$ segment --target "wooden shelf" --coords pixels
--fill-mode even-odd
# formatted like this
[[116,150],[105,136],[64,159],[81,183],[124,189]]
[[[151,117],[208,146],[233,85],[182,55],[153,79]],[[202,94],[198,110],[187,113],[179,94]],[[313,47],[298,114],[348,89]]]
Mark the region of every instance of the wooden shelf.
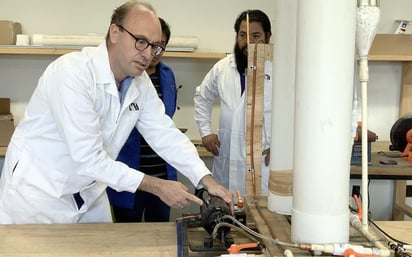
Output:
[[226,55],[225,53],[214,53],[208,52],[210,53],[200,52],[176,52],[166,51],[163,56],[165,57],[174,58],[191,58],[210,59],[221,59],[227,56]]
[[80,48],[55,48],[33,47],[28,47],[0,46],[0,54],[21,55],[62,55],[71,52],[80,50]]
[[[405,61],[407,62],[412,61],[412,35],[406,34],[377,34],[371,47],[368,58],[371,61]],[[8,54],[13,55],[61,55],[75,51],[79,51],[82,47],[70,46],[28,46],[0,45],[0,55]],[[172,58],[215,59],[219,59],[223,58],[227,55],[224,53],[188,52],[166,51],[164,57]]]
[[368,56],[368,60],[371,61],[394,61],[407,62],[412,61],[412,55],[406,55],[402,56],[396,55],[392,55],[386,54],[388,55],[380,54],[369,54]]
[[8,148],[4,146],[0,146],[0,157],[3,156],[5,156],[7,149]]
[[[18,55],[62,55],[71,52],[76,51],[80,51],[81,47],[75,48],[77,47],[40,47],[30,46],[26,47],[18,46],[0,46],[0,54],[5,55],[3,54]],[[167,51],[164,53],[164,57],[175,58],[188,58],[211,59],[221,59],[227,55],[224,53],[219,53],[185,52],[181,52]]]
[[[371,47],[368,58],[371,61],[403,61],[407,62],[412,61],[412,35],[406,34],[377,34]],[[0,55],[8,54],[13,55],[61,55],[75,51],[79,51],[82,47],[70,46],[28,46],[0,45]],[[188,52],[166,51],[164,57],[170,58],[215,59],[220,59],[225,57],[226,53],[208,52]]]
[[404,34],[377,34],[370,49],[368,59],[371,61],[412,61],[412,35]]

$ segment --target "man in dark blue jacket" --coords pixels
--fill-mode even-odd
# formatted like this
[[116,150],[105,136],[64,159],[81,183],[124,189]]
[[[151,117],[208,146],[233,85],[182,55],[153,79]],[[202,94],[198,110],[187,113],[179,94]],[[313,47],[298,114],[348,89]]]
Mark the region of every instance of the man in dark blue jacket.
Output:
[[[123,192],[118,192],[108,187],[107,191],[112,208],[115,222],[139,222],[143,221],[152,222],[165,222],[169,221],[170,211],[170,207],[162,201],[155,195],[145,192],[139,190],[135,193]],[[155,153],[136,129],[133,129],[127,141],[120,152],[117,160],[122,162],[133,168],[140,170],[146,174],[169,180],[176,180],[176,170]],[[170,67],[160,61],[161,56],[154,57],[150,65],[146,70],[151,79],[154,86],[165,107],[165,113],[172,118],[176,110],[177,92],[174,74]],[[161,18],[159,18],[162,29],[162,43],[165,48],[170,38],[170,29],[168,24]]]

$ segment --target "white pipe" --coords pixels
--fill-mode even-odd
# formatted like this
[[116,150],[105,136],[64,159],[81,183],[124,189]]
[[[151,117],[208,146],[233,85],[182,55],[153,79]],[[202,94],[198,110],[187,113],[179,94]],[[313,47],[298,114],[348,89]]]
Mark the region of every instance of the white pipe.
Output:
[[[338,256],[345,256],[348,254],[347,250],[351,250],[356,253],[376,256],[387,257],[391,255],[391,250],[387,247],[375,236],[362,226],[361,222],[356,214],[351,214],[349,222],[351,226],[361,233],[373,247],[365,247],[360,245],[345,243],[327,243],[323,244],[305,243],[290,243],[271,238],[258,233],[243,224],[230,215],[226,215],[220,218],[223,220],[227,219],[232,221],[234,224],[225,222],[221,222],[217,224],[212,233],[213,237],[215,237],[218,230],[222,227],[230,227],[238,230],[254,240],[259,239],[274,245],[297,248],[304,250],[311,250],[317,255],[324,253],[329,253]],[[293,252],[289,249],[284,250],[284,257],[294,257]],[[410,245],[403,245],[404,250],[410,249]],[[352,253],[349,253],[352,257]]]
[[368,59],[367,61],[368,54],[376,33],[376,28],[380,18],[380,10],[378,6],[376,6],[376,1],[371,1],[370,6],[367,1],[361,1],[357,9],[356,45],[357,50],[360,58],[359,65],[359,79],[361,83],[362,93],[362,168],[362,204],[363,214],[362,223],[364,227],[368,226],[368,166],[368,141],[367,132],[368,128],[367,115],[367,86],[369,78],[368,65]]
[[352,133],[351,131],[352,137],[352,144],[353,144],[355,137],[356,139],[358,125],[361,120],[361,105],[360,107],[361,102],[359,97],[361,94],[359,91],[359,83],[358,74],[359,74],[357,61],[355,59],[354,66],[354,79],[353,86],[354,84],[353,95],[352,116]]
[[356,2],[344,0],[327,1],[321,0],[298,0],[298,17],[296,81],[295,144],[295,159],[292,220],[292,242],[324,243],[347,242],[349,238],[349,212],[347,202],[349,191],[349,179],[351,144],[351,129],[353,69],[355,37]]
[[327,253],[332,254],[338,256],[343,256],[346,250],[351,249],[355,251],[357,253],[367,255],[373,255],[383,257],[387,257],[391,255],[391,251],[389,249],[385,248],[372,248],[364,247],[360,245],[348,244],[312,244],[302,247],[302,249],[312,250],[313,251],[321,253]]
[[287,257],[294,257],[294,256],[293,252],[289,249],[285,249],[284,252],[284,256]]
[[295,94],[295,77],[296,35],[297,9],[297,0],[280,0],[275,2],[275,16],[276,20],[273,28],[274,32],[273,65],[273,76],[272,102],[271,147],[270,178],[268,198],[268,209],[277,213],[290,215],[292,208],[292,188],[294,139],[293,130],[294,132]]
[[358,230],[358,231],[370,241],[368,242],[372,242],[374,245],[375,246],[380,249],[387,249],[387,247],[380,242],[376,237],[369,232],[368,228],[365,228],[359,219],[359,217],[355,214],[351,214],[350,218],[350,222],[351,226]]
[[412,245],[403,245],[402,247],[406,250],[412,250]]
[[104,42],[105,36],[104,34],[100,34],[78,35],[57,35],[37,34],[32,34],[32,45],[49,45],[84,46],[93,46],[98,45],[103,42]]
[[368,200],[369,202],[368,187],[368,141],[367,130],[368,126],[367,117],[367,82],[361,82],[362,94],[362,126],[361,130],[362,138],[362,143],[361,147],[362,151],[362,161],[361,159],[362,167],[361,179],[362,189],[362,222],[365,227],[369,226],[368,225],[368,215],[369,207]]

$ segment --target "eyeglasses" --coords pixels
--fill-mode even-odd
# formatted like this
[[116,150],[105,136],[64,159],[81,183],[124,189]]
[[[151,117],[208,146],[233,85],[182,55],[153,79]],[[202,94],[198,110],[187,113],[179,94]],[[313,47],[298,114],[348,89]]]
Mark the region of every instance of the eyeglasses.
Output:
[[121,25],[116,24],[121,30],[126,32],[132,37],[135,39],[135,48],[140,51],[144,51],[146,49],[150,46],[152,47],[152,56],[159,56],[165,49],[162,45],[158,44],[155,44],[151,43],[144,38],[135,36]]

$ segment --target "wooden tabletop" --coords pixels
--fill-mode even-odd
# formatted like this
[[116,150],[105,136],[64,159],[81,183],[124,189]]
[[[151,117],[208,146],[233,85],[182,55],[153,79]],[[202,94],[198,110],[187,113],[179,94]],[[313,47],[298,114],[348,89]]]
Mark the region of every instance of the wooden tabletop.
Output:
[[[76,256],[89,257],[98,257],[115,256],[130,257],[143,256],[147,257],[170,256],[177,256],[176,224],[173,222],[165,223],[136,223],[98,224],[62,224],[40,225],[0,225],[0,257],[72,257]],[[381,221],[376,223],[392,236],[398,239],[411,243],[412,233],[412,221]],[[274,224],[273,230],[279,230],[276,224]]]
[[65,257],[72,257],[77,256],[88,257],[123,256],[121,257],[152,256],[176,256],[177,252],[176,243],[176,234],[175,223],[136,223],[130,224],[126,223],[110,224],[67,224],[63,225],[59,224],[47,225],[0,225],[0,256],[9,257],[50,257],[54,256]]
[[[412,163],[401,159],[402,158],[396,158],[396,156],[400,156],[401,153],[397,151],[389,151],[390,142],[386,141],[377,141],[371,143],[372,152],[371,157],[371,165],[368,166],[368,173],[370,178],[395,179],[395,178],[400,179],[412,179]],[[362,171],[362,166],[351,166],[351,173],[352,177],[357,175],[361,175]],[[393,165],[389,164],[383,164],[380,162],[387,163],[389,161],[394,161],[397,163]]]
[[[250,222],[254,224],[256,228],[260,233],[269,238],[276,238],[283,242],[291,242],[291,230],[290,217],[272,212],[267,207],[267,199],[261,196],[254,198],[246,196],[245,199],[245,205],[247,205]],[[409,244],[412,244],[412,221],[375,221],[376,224],[384,231],[394,238]],[[357,244],[357,245],[369,243],[367,239],[363,236],[354,228],[350,226],[349,228],[350,234],[350,243]],[[270,244],[270,241],[266,245],[269,256],[282,256],[285,249],[283,246]],[[295,248],[290,249],[295,257],[303,257],[312,256],[312,253],[308,252],[308,251]],[[382,237],[380,234],[376,233],[372,225],[367,229],[380,240]]]
[[412,221],[376,221],[375,223],[391,236],[399,240],[404,241],[407,243],[412,244]]

